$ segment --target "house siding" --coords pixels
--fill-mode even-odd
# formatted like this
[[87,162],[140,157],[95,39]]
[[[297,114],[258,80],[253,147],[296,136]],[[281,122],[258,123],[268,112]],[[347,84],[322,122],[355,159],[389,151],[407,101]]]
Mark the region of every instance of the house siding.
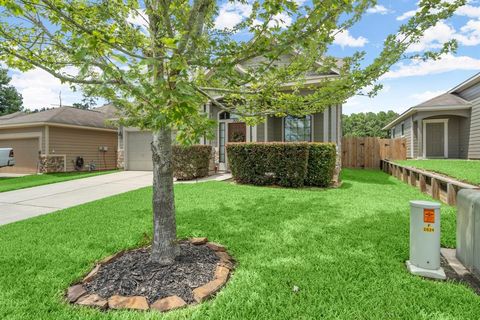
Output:
[[39,127],[35,127],[13,128],[6,128],[0,129],[0,139],[2,139],[2,134],[4,138],[7,134],[9,136],[17,134],[24,135],[30,135],[28,134],[36,135],[40,135],[39,150],[37,150],[42,152],[40,153],[44,153],[45,149],[44,132],[44,126],[37,126]]
[[459,92],[458,95],[464,99],[468,101],[472,101],[476,99],[480,98],[480,82],[476,84]]
[[480,159],[480,98],[473,102],[471,113],[470,133],[469,138],[468,158],[475,159]]
[[261,123],[257,125],[257,142],[265,142],[265,124],[263,123]]
[[323,123],[324,119],[324,114],[322,113],[315,113],[313,116],[313,133],[314,141],[317,142],[323,142],[324,140],[324,128]]
[[[91,162],[95,163],[97,169],[112,169],[116,168],[117,160],[117,145],[118,141],[116,132],[103,131],[86,129],[82,129],[66,128],[49,126],[49,154],[66,155],[66,171],[74,171],[74,163],[77,156],[83,157],[84,161],[85,167]],[[108,151],[104,152],[98,151],[101,146],[107,147]]]

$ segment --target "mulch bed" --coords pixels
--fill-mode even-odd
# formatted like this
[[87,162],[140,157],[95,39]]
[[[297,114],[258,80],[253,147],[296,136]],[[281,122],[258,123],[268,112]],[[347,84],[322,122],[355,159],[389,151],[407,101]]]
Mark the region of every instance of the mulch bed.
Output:
[[132,296],[140,295],[146,297],[148,302],[152,303],[160,298],[176,295],[188,303],[194,302],[192,290],[214,279],[215,270],[219,259],[213,250],[204,245],[196,246],[188,242],[180,243],[180,254],[172,265],[162,266],[149,262],[151,249],[140,249],[128,252],[112,262],[101,267],[93,280],[85,285],[87,293],[95,293],[104,297],[109,297],[113,295]]
[[235,263],[223,246],[216,243],[208,242],[208,238],[194,238],[179,242],[179,254],[172,265],[163,266],[150,261],[150,247],[121,252],[103,259],[96,266],[82,281],[69,287],[66,294],[67,302],[103,309],[127,309],[144,310],[153,309],[161,311],[167,311],[202,302],[216,293],[224,286],[228,279]]

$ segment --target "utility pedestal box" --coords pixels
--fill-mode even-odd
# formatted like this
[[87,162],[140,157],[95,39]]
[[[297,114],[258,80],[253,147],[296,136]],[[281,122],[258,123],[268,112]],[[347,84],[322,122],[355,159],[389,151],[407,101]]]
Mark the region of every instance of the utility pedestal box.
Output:
[[456,251],[456,257],[467,269],[478,277],[480,277],[480,191],[472,189],[463,189],[458,192],[457,197],[457,206]]
[[425,201],[410,201],[411,208],[410,219],[410,260],[406,261],[407,269],[413,274],[438,279],[445,279],[446,277],[443,269],[440,265],[440,203]]

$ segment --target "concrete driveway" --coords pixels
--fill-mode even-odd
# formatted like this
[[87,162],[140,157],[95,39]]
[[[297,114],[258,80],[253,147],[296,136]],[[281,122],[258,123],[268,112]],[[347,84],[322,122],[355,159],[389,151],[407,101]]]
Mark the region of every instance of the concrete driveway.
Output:
[[63,209],[133,190],[152,185],[153,176],[152,172],[138,171],[123,171],[119,172],[74,180],[0,193],[0,225],[6,224],[17,221]]
[[[0,225],[2,225],[67,208],[115,195],[152,185],[153,177],[152,172],[146,171],[123,171],[119,172],[74,180],[18,190],[0,193]],[[219,181],[226,180],[231,178],[231,174],[220,174],[201,179],[176,183],[192,183],[208,181]]]

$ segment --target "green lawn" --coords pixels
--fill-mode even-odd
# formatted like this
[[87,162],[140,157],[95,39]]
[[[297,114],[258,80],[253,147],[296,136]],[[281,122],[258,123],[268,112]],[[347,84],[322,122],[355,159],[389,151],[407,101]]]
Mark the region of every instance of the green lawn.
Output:
[[106,174],[110,173],[117,172],[117,170],[109,170],[107,171],[79,172],[53,173],[44,174],[36,175],[37,174],[20,177],[4,178],[0,177],[0,192],[10,191],[15,190],[37,186],[55,183],[65,181],[79,179],[93,176]]
[[401,164],[439,173],[458,179],[458,180],[468,182],[476,185],[480,185],[480,160],[440,159],[431,159],[427,160],[402,160],[394,161]]
[[[64,290],[92,268],[96,260],[126,248],[132,248],[145,242],[145,234],[151,236],[151,188],[146,188],[50,214],[0,227],[0,319],[269,319],[478,319],[480,312],[480,298],[472,290],[458,283],[433,281],[410,275],[403,264],[408,259],[409,227],[409,199],[429,199],[415,189],[379,171],[344,170],[342,187],[338,189],[290,189],[244,186],[223,182],[176,185],[178,237],[206,236],[225,245],[238,262],[236,271],[226,287],[213,299],[197,306],[161,315],[154,312],[111,311],[103,312],[69,305],[63,301]],[[444,206],[442,218],[442,244],[449,247],[455,245],[455,209]],[[293,285],[301,289],[297,292],[292,291]]]

